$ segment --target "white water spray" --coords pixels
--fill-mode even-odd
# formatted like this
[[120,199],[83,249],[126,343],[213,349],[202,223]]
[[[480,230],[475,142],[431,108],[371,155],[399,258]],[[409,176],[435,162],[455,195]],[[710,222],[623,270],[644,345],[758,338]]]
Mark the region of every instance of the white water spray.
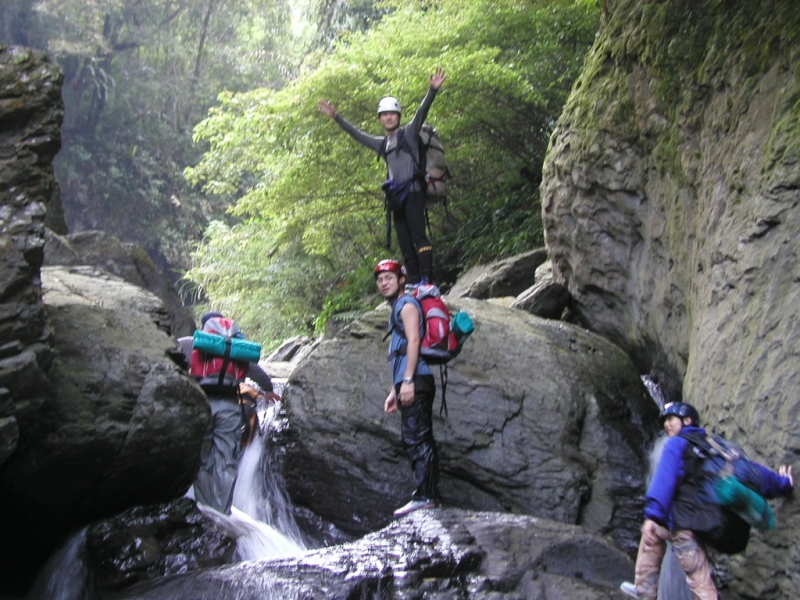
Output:
[[285,486],[279,471],[274,449],[267,442],[270,432],[281,428],[280,407],[277,403],[268,404],[260,400],[257,409],[260,430],[244,453],[239,463],[238,476],[233,498],[232,518],[245,527],[247,534],[237,538],[237,554],[241,560],[268,559],[298,554],[306,550],[301,534],[291,511],[291,505],[285,493]]
[[[221,529],[237,540],[236,561],[275,559],[299,554],[307,550],[294,518],[276,458],[277,449],[268,443],[270,434],[286,426],[285,419],[281,415],[279,404],[262,402],[258,404],[259,431],[240,459],[231,516],[223,515],[211,508],[198,504],[198,508]],[[84,554],[86,534],[85,528],[68,540],[64,547],[53,556],[42,571],[28,596],[27,600],[88,600],[92,595]],[[277,382],[275,392],[281,394],[283,382]],[[191,486],[187,497],[194,498]]]
[[666,399],[661,389],[660,384],[652,380],[649,375],[642,375],[641,379],[648,391],[650,395],[660,410],[663,409],[666,403]]
[[61,549],[56,552],[48,561],[27,597],[30,600],[84,600],[90,596],[87,589],[88,579],[84,558],[86,534],[86,527],[70,538]]

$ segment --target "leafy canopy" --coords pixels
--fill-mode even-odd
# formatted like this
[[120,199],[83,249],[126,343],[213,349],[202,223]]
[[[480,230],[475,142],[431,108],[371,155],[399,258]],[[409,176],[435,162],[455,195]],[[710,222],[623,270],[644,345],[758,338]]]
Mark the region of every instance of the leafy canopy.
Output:
[[[597,28],[600,14],[592,3],[563,0],[521,1],[393,0],[383,3],[389,13],[370,31],[341,36],[333,50],[307,58],[307,71],[279,91],[263,88],[244,93],[223,93],[207,118],[195,128],[195,139],[209,148],[197,166],[186,170],[187,178],[208,193],[239,197],[232,211],[244,220],[235,226],[214,225],[195,255],[198,266],[186,274],[216,305],[229,307],[241,321],[244,313],[255,315],[248,330],[266,318],[290,331],[308,331],[318,314],[358,307],[341,300],[361,296],[340,291],[353,284],[366,294],[371,279],[358,275],[383,254],[383,199],[379,188],[386,167],[315,108],[320,97],[332,101],[343,116],[365,131],[382,134],[375,112],[379,97],[390,94],[400,97],[407,121],[427,91],[429,74],[442,65],[448,76],[428,116],[440,132],[454,176],[450,188],[451,220],[446,222],[440,211],[433,211],[434,247],[440,279],[474,263],[525,250],[542,242],[538,187],[547,140]],[[243,244],[251,266],[240,266]],[[252,306],[257,302],[270,311],[257,315]]]

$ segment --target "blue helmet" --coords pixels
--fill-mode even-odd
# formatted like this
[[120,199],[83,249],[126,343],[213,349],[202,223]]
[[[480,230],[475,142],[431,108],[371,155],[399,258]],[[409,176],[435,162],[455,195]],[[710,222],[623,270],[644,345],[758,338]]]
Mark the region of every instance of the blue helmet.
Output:
[[680,402],[672,402],[665,405],[659,416],[659,421],[662,426],[667,417],[673,415],[677,416],[682,420],[687,417],[691,418],[693,426],[698,427],[700,426],[699,415],[695,408],[692,405]]

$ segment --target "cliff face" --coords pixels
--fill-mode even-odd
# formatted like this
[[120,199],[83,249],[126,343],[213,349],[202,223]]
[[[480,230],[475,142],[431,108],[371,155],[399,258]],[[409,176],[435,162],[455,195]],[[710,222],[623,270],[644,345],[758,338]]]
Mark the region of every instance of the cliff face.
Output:
[[[711,428],[742,443],[758,459],[774,467],[800,452],[797,420],[800,404],[796,391],[800,329],[800,61],[800,11],[790,2],[717,2],[621,0],[612,4],[607,24],[591,52],[553,137],[542,184],[546,242],[558,278],[570,288],[576,311],[590,327],[628,350],[640,370],[660,379],[671,399],[683,398],[697,406]],[[762,599],[800,596],[796,555],[786,551],[800,527],[796,502],[778,507],[779,531],[752,541],[746,557],[733,560],[733,591]]]
[[[75,266],[42,268],[47,227],[65,233],[52,161],[60,145],[60,127],[63,115],[60,70],[42,54],[22,48],[0,48],[0,309],[0,512],[5,516],[0,522],[0,596],[23,593],[39,565],[63,542],[66,535],[88,522],[131,506],[166,501],[184,493],[193,479],[209,415],[204,393],[177,364],[186,360],[169,332],[178,317],[154,295],[100,270]],[[115,246],[106,243],[106,260],[121,255],[108,250]],[[69,248],[87,251],[87,244],[76,243]],[[145,271],[140,271],[143,284],[152,284]]]
[[43,260],[45,224],[57,230],[66,231],[51,161],[60,148],[60,126],[63,119],[63,104],[60,93],[63,79],[60,70],[41,53],[19,48],[0,47],[0,253],[2,257],[0,264],[0,465],[15,451],[19,437],[19,422],[41,405],[50,391],[45,375],[52,361],[52,333],[47,325],[41,298],[40,268]]

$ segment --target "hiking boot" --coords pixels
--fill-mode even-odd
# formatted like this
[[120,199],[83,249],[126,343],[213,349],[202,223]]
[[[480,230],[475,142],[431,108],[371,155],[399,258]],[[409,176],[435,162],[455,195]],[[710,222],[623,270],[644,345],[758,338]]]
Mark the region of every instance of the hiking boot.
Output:
[[410,502],[394,511],[394,517],[400,517],[420,509],[426,509],[438,507],[439,503],[430,499],[424,498],[416,500],[412,499]]
[[620,586],[620,590],[626,595],[630,597],[640,599],[645,598],[639,594],[634,584],[629,582],[623,582]]

